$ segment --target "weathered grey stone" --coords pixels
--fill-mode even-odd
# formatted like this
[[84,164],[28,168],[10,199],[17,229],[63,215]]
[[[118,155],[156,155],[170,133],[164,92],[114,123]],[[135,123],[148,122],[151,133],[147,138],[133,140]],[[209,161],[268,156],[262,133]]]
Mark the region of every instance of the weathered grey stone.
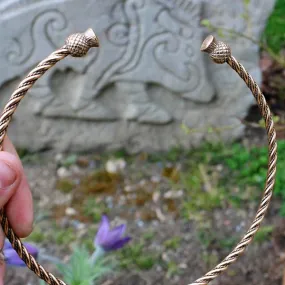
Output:
[[[68,58],[60,63],[39,80],[20,105],[9,128],[9,134],[16,145],[30,149],[53,148],[60,150],[87,150],[102,147],[110,148],[125,147],[130,151],[137,151],[143,149],[164,150],[178,144],[188,147],[199,144],[201,140],[222,138],[226,141],[242,135],[243,127],[238,119],[245,116],[249,107],[253,104],[253,98],[239,77],[226,66],[215,65],[200,52],[200,46],[206,34],[205,29],[200,26],[200,19],[208,18],[213,24],[251,33],[253,37],[259,37],[268,16],[274,4],[274,0],[251,0],[248,10],[251,19],[249,32],[242,16],[245,11],[243,1],[150,0],[39,0],[3,0],[0,5],[0,102],[3,107],[21,77],[48,54],[63,44],[66,37],[72,33],[84,31],[90,26],[94,29],[100,41],[100,48],[92,50],[85,58],[78,59]],[[258,65],[258,48],[248,41],[236,38],[227,40],[232,46],[234,55],[243,62],[258,82],[262,79]],[[207,133],[208,128],[215,126],[225,129],[217,135]],[[200,129],[200,132],[188,134],[181,127],[182,123],[191,128]]]

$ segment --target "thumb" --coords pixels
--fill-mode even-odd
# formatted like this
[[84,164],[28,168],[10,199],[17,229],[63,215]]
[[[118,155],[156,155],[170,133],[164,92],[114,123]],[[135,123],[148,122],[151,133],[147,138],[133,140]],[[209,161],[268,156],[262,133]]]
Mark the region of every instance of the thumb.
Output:
[[[23,170],[21,165],[19,161],[16,156],[8,152],[0,151],[0,208],[4,207],[5,205],[13,195],[16,191],[21,181],[22,177]],[[3,263],[0,266],[0,285],[3,285],[5,267]],[[4,236],[2,230],[0,232],[0,248],[4,247],[3,246],[4,240]]]
[[0,154],[0,208],[2,208],[8,201],[15,192],[17,189],[21,180],[23,171],[21,166],[18,160],[14,155],[7,152],[1,151]]

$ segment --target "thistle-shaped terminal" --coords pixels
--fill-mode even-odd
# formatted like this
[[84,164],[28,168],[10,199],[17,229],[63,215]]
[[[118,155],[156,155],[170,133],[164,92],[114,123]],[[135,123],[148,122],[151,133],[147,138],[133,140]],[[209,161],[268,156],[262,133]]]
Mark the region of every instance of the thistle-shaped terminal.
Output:
[[99,47],[99,41],[93,30],[89,28],[85,33],[79,33],[73,34],[68,37],[65,42],[66,46],[70,53],[72,57],[80,57],[85,56],[90,48],[95,47]]
[[211,59],[216,63],[221,64],[227,62],[227,61],[231,56],[231,50],[229,46],[223,42],[219,41],[216,40],[214,36],[210,35],[204,40],[201,47],[201,51],[208,53]]

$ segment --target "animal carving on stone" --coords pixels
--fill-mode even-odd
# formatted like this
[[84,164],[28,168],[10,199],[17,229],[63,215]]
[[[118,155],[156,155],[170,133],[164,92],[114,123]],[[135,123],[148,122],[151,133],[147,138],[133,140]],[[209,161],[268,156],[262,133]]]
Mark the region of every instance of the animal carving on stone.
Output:
[[[147,84],[154,84],[170,90],[176,96],[180,96],[181,100],[189,100],[201,103],[207,103],[214,97],[214,91],[212,85],[207,82],[202,56],[196,49],[200,44],[203,36],[201,31],[197,29],[200,20],[201,4],[188,0],[110,0],[86,1],[86,5],[82,5],[82,0],[62,0],[60,1],[41,1],[29,4],[27,8],[21,8],[16,16],[10,11],[0,20],[3,24],[11,25],[12,18],[17,16],[19,21],[22,17],[26,27],[12,26],[12,34],[20,36],[9,39],[9,43],[1,54],[0,62],[2,66],[12,66],[0,83],[20,75],[62,42],[62,38],[79,27],[72,11],[80,16],[80,21],[83,29],[87,26],[96,27],[96,32],[100,41],[101,48],[93,52],[81,62],[73,60],[66,61],[56,69],[64,70],[69,68],[80,74],[84,74],[80,87],[76,92],[70,103],[53,93],[50,82],[54,72],[50,73],[41,80],[33,93],[35,100],[32,111],[40,116],[72,118],[104,121],[121,119],[134,120],[141,123],[160,124],[167,124],[173,119],[172,115],[160,105],[152,101],[148,93]],[[98,99],[105,87],[112,84],[117,92],[123,92],[126,96],[126,107],[122,113],[116,113]]]

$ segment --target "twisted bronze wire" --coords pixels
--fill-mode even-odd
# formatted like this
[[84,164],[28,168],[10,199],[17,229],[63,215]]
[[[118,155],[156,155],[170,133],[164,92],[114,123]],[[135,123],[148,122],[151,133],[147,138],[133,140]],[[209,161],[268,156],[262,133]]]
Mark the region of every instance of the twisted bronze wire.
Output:
[[[12,116],[20,102],[26,94],[27,92],[41,76],[58,62],[67,56],[70,55],[74,57],[81,57],[85,55],[91,47],[98,47],[99,43],[95,34],[90,28],[84,33],[80,33],[74,34],[68,37],[64,46],[50,54],[47,58],[40,62],[26,77],[19,85],[12,95],[5,107],[0,118],[0,150],[2,150],[2,144],[6,134],[8,125],[12,118]],[[0,221],[5,234],[11,243],[12,246],[27,266],[30,269],[40,278],[51,285],[67,285],[63,281],[57,278],[52,274],[45,270],[28,251],[14,232],[2,207],[0,211]]]
[[[253,222],[245,235],[228,256],[213,269],[197,280],[189,285],[206,285],[227,269],[230,265],[236,261],[250,243],[258,230],[269,206],[275,181],[277,154],[276,134],[273,121],[269,107],[260,89],[249,73],[245,69],[231,54],[231,50],[227,44],[216,40],[213,36],[209,36],[203,43],[201,49],[209,54],[213,61],[220,64],[226,62],[235,70],[244,81],[254,96],[257,102],[262,115],[265,121],[269,149],[268,168],[265,187],[262,199]],[[76,57],[84,56],[88,52],[89,48],[99,46],[98,40],[93,31],[90,29],[83,34],[76,34],[69,36],[64,46],[53,53],[37,65],[26,77],[20,84],[9,100],[0,118],[0,150],[2,149],[2,145],[7,129],[9,123],[20,101],[37,80],[49,69],[59,61],[69,55]],[[0,209],[0,221],[5,234],[18,254],[28,267],[39,277],[51,285],[67,285],[63,281],[57,278],[43,268],[27,250],[15,233],[11,227],[3,209]]]
[[204,41],[201,47],[201,51],[208,53],[211,59],[216,63],[220,64],[227,63],[244,81],[251,91],[257,102],[260,111],[265,121],[266,131],[268,138],[268,168],[265,186],[262,198],[254,220],[246,233],[241,240],[229,254],[216,266],[210,271],[190,285],[206,285],[218,276],[237,260],[251,242],[259,228],[269,206],[273,191],[275,181],[277,157],[277,150],[276,133],[273,120],[270,109],[263,94],[255,81],[242,65],[231,54],[231,50],[229,46],[221,41],[217,41],[214,37],[210,35]]

